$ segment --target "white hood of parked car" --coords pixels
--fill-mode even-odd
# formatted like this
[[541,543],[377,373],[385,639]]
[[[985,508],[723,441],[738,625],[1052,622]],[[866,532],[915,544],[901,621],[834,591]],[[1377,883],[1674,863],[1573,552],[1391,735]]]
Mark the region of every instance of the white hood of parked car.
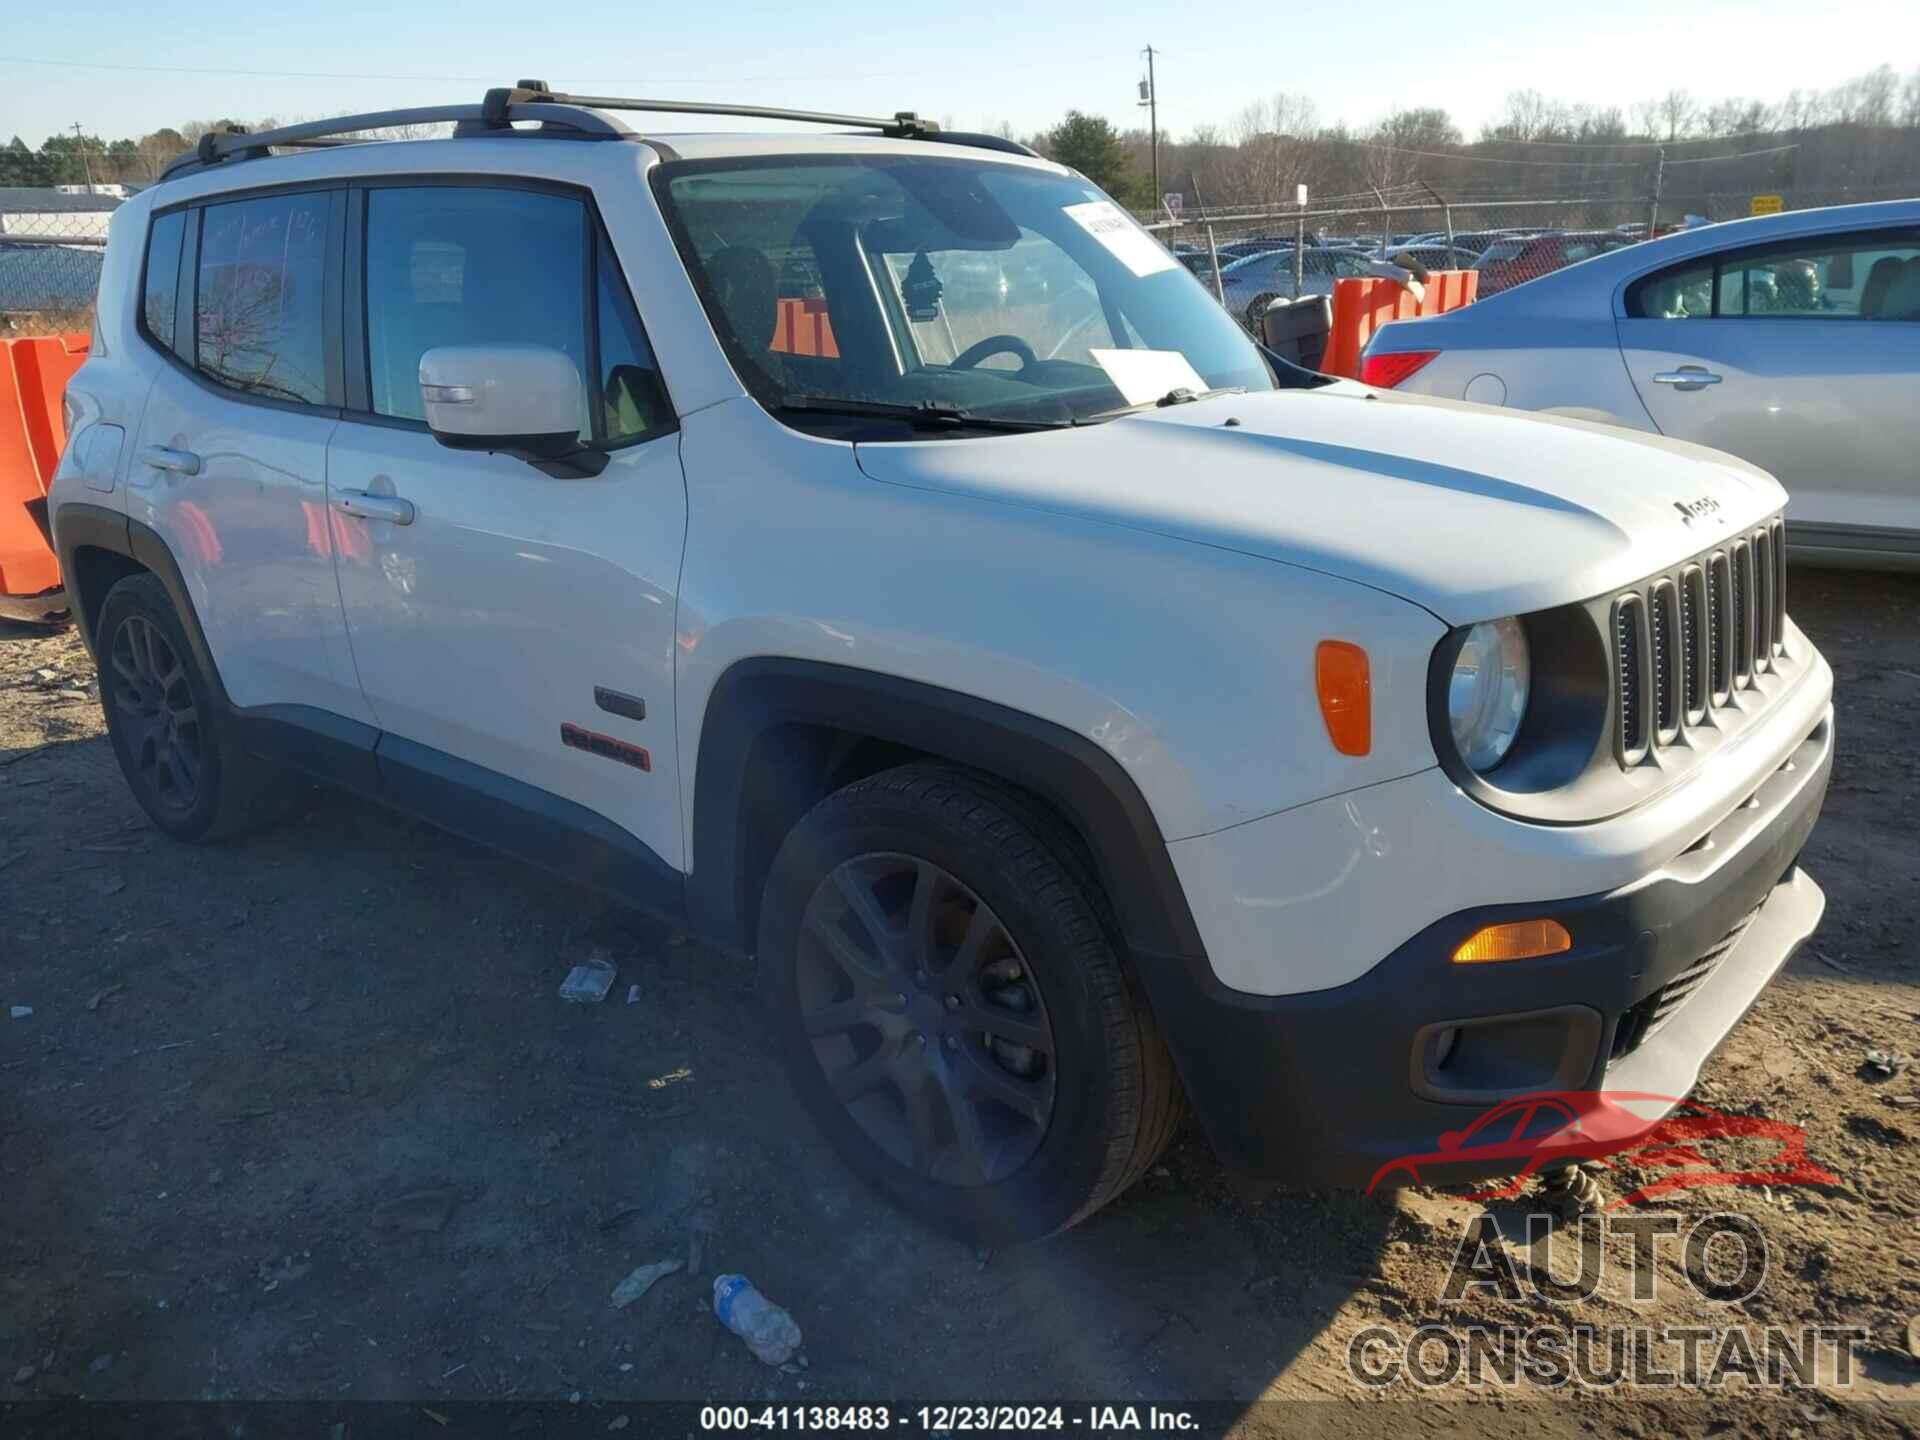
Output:
[[1186,539],[1337,575],[1409,599],[1454,625],[1587,599],[1642,578],[1781,508],[1786,494],[1770,476],[1734,457],[1681,442],[1558,417],[1498,410],[1339,383],[1317,389],[1230,396],[1140,413],[1094,427],[968,440],[857,445],[858,464],[875,480],[961,493]]

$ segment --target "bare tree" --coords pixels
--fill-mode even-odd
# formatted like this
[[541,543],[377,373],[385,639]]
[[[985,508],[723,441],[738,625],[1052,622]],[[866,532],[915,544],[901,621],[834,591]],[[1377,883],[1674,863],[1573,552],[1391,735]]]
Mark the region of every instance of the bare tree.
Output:
[[1689,92],[1683,89],[1674,89],[1653,103],[1656,123],[1665,140],[1674,141],[1688,135],[1693,130],[1698,114],[1698,106]]
[[1769,108],[1762,102],[1738,98],[1732,98],[1713,103],[1700,113],[1699,128],[1704,135],[1711,137],[1729,136],[1754,132],[1765,129]]
[[1290,197],[1297,183],[1318,183],[1317,163],[1319,147],[1315,144],[1316,111],[1311,99],[1283,91],[1244,108],[1227,130],[1235,155],[1229,168],[1231,186],[1252,203],[1275,207]]
[[1483,128],[1481,140],[1533,142],[1566,138],[1572,127],[1570,114],[1566,105],[1549,99],[1536,90],[1529,88],[1510,92],[1506,98],[1505,107],[1499,119]]
[[1883,64],[1858,80],[1858,110],[1855,118],[1857,123],[1870,126],[1889,126],[1894,123],[1899,92],[1899,81],[1891,65]]

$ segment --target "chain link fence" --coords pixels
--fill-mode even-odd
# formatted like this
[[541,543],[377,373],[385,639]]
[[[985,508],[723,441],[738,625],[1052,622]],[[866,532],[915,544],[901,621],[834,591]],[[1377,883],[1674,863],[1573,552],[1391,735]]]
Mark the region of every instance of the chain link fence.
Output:
[[82,332],[90,329],[111,214],[120,202],[117,198],[34,188],[0,188],[0,338]]
[[[1562,198],[1454,197],[1419,184],[1338,203],[1288,208],[1233,207],[1146,218],[1150,229],[1211,289],[1216,281],[1222,304],[1251,328],[1272,299],[1330,292],[1338,277],[1366,274],[1381,261],[1413,261],[1427,270],[1476,268],[1482,297],[1607,250],[1629,245],[1684,224],[1729,220],[1750,214],[1753,197],[1745,193],[1690,193]],[[0,187],[0,337],[81,332],[89,330],[110,218],[118,197],[43,189]],[[1782,208],[1789,210],[1892,198],[1913,193],[1914,186],[1782,191]]]
[[[1422,186],[1416,194],[1378,194],[1366,202],[1259,210],[1247,206],[1147,221],[1149,227],[1186,267],[1217,292],[1223,305],[1256,335],[1264,309],[1274,300],[1329,293],[1339,278],[1377,273],[1383,261],[1432,271],[1469,268],[1479,272],[1478,293],[1482,298],[1579,261],[1686,226],[1745,217],[1752,212],[1753,196],[1715,193],[1525,199],[1455,199]],[[1885,194],[1855,189],[1782,193],[1782,210],[1890,199],[1913,191],[1890,186]]]

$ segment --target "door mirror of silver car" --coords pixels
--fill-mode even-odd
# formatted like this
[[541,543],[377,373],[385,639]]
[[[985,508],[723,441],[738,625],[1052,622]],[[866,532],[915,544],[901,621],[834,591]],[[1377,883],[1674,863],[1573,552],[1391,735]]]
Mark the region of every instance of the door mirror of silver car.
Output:
[[487,451],[515,456],[553,476],[595,475],[606,465],[606,454],[582,445],[583,385],[574,361],[557,349],[527,344],[495,344],[436,347],[425,352],[420,359],[419,380],[426,422],[438,442],[452,449]]

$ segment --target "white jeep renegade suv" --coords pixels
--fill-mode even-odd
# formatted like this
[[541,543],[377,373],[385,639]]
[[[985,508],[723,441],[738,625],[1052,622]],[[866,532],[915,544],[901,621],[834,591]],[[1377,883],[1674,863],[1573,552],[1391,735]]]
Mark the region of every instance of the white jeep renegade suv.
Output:
[[[801,1095],[853,1168],[923,1214],[971,1234],[1039,1236],[1086,1216],[1144,1171],[1188,1104],[1226,1165],[1254,1176],[1355,1184],[1509,1096],[1549,1090],[1685,1096],[1706,1057],[1820,918],[1822,893],[1795,865],[1831,771],[1831,672],[1785,612],[1779,485],[1744,462],[1677,442],[1333,384],[1266,358],[1181,266],[1083,177],[1008,143],[917,122],[833,117],[834,133],[635,135],[618,116],[673,104],[572,99],[526,81],[484,102],[214,138],[114,215],[91,356],[69,387],[73,440],[52,491],[53,526],[124,773],[157,827],[188,841],[223,837],[278,813],[306,776],[340,784],[673,918],[723,950],[759,954],[773,1030]],[[340,133],[417,120],[456,122],[450,139],[341,144]]]

